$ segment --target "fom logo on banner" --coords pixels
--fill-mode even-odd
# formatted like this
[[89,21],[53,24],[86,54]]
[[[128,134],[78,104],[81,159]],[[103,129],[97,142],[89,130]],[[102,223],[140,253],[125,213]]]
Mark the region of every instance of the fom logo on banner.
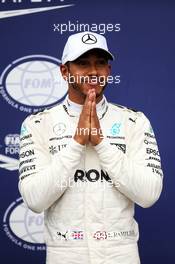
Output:
[[44,217],[43,213],[39,214],[37,214],[33,212],[29,209],[27,207],[23,202],[22,198],[20,197],[9,205],[4,214],[3,221],[3,229],[10,241],[20,247],[24,249],[41,251],[46,249],[45,248],[44,239],[43,235],[44,223]]
[[60,61],[56,58],[44,55],[30,55],[32,56],[27,56],[14,61],[9,65],[5,69],[2,74],[0,78],[0,93],[5,101],[11,106],[19,110],[24,112],[31,113],[37,112],[47,106],[51,106],[59,102],[66,95],[68,87],[66,82],[61,75],[59,68]]

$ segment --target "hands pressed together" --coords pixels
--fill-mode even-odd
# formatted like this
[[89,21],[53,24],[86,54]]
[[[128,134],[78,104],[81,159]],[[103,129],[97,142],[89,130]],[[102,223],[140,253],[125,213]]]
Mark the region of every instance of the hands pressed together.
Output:
[[74,136],[74,140],[83,145],[88,145],[86,144],[90,143],[95,146],[101,142],[103,138],[101,129],[99,121],[96,110],[96,96],[95,89],[90,89],[88,92],[79,120],[77,128]]

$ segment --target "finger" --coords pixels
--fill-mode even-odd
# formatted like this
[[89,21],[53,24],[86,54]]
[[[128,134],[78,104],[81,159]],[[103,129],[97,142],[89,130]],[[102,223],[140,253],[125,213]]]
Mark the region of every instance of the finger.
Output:
[[91,106],[92,102],[91,101],[87,101],[86,104],[85,103],[82,110],[82,114],[84,117],[85,118],[89,120],[90,118],[91,110]]
[[90,89],[88,92],[90,93],[88,93],[89,99],[90,101],[94,101],[94,96],[95,90],[94,89]]
[[92,91],[89,95],[89,99],[92,103],[93,99],[93,95]]
[[88,114],[91,110],[91,104],[94,99],[95,94],[94,96],[95,90],[96,89],[91,89],[89,90],[88,90],[87,94],[83,108],[82,113],[85,114],[83,113],[88,112]]
[[90,105],[87,103],[90,101],[89,98],[89,90],[88,92],[83,106],[82,113],[86,111],[88,110],[86,109],[88,109]]
[[93,120],[96,116],[97,115],[96,110],[96,103],[93,101],[91,105],[91,120],[93,117]]
[[92,103],[89,101],[87,104],[86,115],[90,118],[91,111]]
[[96,102],[96,94],[95,90],[91,92],[90,97],[90,98],[92,102]]
[[92,96],[92,101],[95,102],[96,102],[96,92],[94,91],[91,96]]
[[91,114],[90,119],[91,117],[91,123],[93,127],[99,128],[100,126],[100,125],[97,113],[96,106],[96,102],[92,102],[91,109]]

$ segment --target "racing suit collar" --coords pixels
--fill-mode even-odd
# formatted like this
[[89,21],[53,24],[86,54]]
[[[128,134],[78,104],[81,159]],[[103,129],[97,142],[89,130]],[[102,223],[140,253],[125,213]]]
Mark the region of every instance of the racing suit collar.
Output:
[[[72,117],[79,116],[82,110],[83,106],[83,105],[78,104],[70,100],[67,95],[63,103],[64,110],[68,113],[68,115]],[[101,101],[96,105],[97,113],[99,119],[103,118],[103,117],[107,111],[108,107],[108,104],[105,96],[103,94],[103,97]]]

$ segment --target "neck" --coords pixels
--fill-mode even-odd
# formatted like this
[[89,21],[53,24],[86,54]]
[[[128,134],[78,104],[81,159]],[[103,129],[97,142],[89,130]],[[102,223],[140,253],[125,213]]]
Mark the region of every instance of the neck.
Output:
[[[71,101],[73,100],[69,97],[69,93],[65,99],[64,104],[65,105],[67,110],[66,111],[70,116],[74,117],[79,116],[82,111],[83,107],[83,104],[80,104],[79,101]],[[104,116],[107,111],[108,107],[107,102],[105,96],[103,96],[101,101],[96,104],[96,108],[97,114],[100,119]]]

